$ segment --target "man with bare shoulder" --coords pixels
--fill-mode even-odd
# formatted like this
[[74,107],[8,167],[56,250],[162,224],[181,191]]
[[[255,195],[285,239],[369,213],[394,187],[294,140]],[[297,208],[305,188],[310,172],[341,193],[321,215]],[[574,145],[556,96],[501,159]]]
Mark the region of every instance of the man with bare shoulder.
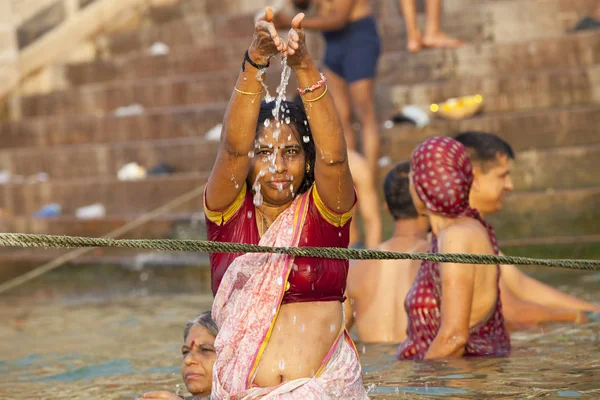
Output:
[[352,124],[354,114],[361,124],[361,135],[362,153],[365,157],[376,180],[380,147],[380,134],[374,104],[374,83],[380,51],[380,41],[370,0],[287,0],[286,5],[276,12],[275,23],[278,28],[288,28],[294,13],[285,13],[289,6],[295,7],[295,11],[304,10],[312,6],[317,9],[315,15],[306,17],[303,22],[303,28],[321,32],[325,40],[326,48],[323,59],[324,75],[327,80],[327,87],[332,96],[341,121],[348,149],[357,149],[357,142]]
[[[420,261],[402,260],[361,260],[351,263],[347,283],[347,298],[345,305],[345,311],[347,326],[356,324],[360,341],[374,343],[398,343],[405,339],[407,319],[404,302],[407,293],[419,268]],[[425,252],[428,247],[429,222],[427,216],[418,214],[412,202],[409,190],[409,162],[399,164],[388,173],[384,181],[384,192],[387,208],[395,220],[393,236],[376,248],[380,250],[399,252]]]
[[[560,321],[575,322],[583,322],[587,320],[584,311],[600,311],[600,306],[588,302],[562,292],[527,275],[514,265],[502,265],[500,286],[505,318],[512,326],[530,326],[545,322],[556,322]],[[481,132],[465,132],[458,135],[455,139],[464,145],[469,151],[473,166],[474,180],[469,199],[471,206],[477,209],[483,217],[503,209],[505,194],[513,190],[513,185],[510,175],[512,161],[515,156],[510,145],[499,137],[493,134]]]
[[373,173],[369,165],[364,157],[354,150],[348,149],[348,161],[357,194],[357,205],[363,229],[362,236],[358,224],[358,219],[353,217],[350,227],[350,247],[361,248],[374,249],[381,243],[382,235],[382,224],[379,200],[376,184],[373,178]]

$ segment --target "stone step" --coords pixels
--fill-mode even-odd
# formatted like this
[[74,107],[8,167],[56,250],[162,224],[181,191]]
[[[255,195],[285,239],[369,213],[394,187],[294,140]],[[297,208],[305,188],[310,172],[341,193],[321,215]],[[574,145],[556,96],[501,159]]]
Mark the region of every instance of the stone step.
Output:
[[[414,54],[409,53],[401,49],[384,52],[380,60],[378,76],[395,84],[408,84],[434,80],[511,73],[521,73],[550,67],[567,68],[586,67],[598,64],[600,59],[600,32],[586,32],[556,38],[547,38],[529,42],[507,43],[476,43],[468,44],[458,49],[433,49]],[[186,75],[239,67],[241,56],[248,46],[248,42],[246,38],[228,41],[228,46],[191,47],[175,51],[167,55],[153,56],[144,54],[117,58],[109,60],[67,65],[65,72],[65,80],[73,86],[116,80],[128,80],[153,77]],[[312,44],[311,54],[321,56],[324,43],[318,35],[312,35],[307,41]]]
[[0,123],[0,148],[11,148],[46,147],[71,145],[118,143],[142,140],[170,139],[202,136],[210,129],[223,120],[226,103],[178,107],[165,107],[143,110],[138,115],[122,116],[117,116],[112,113],[86,114],[78,115],[62,115],[43,117]]
[[[49,94],[24,97],[20,99],[21,114],[24,118],[36,116],[44,116],[68,114],[115,114],[120,109],[134,105],[145,109],[163,107],[205,105],[230,101],[229,100],[238,76],[236,68],[235,72],[230,70],[177,77],[153,78],[131,81],[114,81],[109,83],[84,86],[69,90],[53,92]],[[273,95],[280,81],[281,66],[273,66],[266,75],[265,81]],[[289,88],[298,87],[294,76],[289,81]]]
[[[436,136],[455,136],[458,132],[471,131],[480,131],[498,134],[505,140],[517,151],[588,145],[597,144],[600,140],[600,106],[584,106],[580,107],[559,108],[533,111],[504,113],[485,113],[472,118],[456,121],[448,121],[440,119],[434,119],[431,124],[421,129],[416,128],[410,125],[395,125],[392,129],[383,131],[384,142],[382,150],[393,148],[398,156],[405,159],[409,157],[414,147],[429,137]],[[404,153],[400,153],[400,149],[404,149]]]
[[383,82],[378,83],[377,101],[380,112],[386,113],[410,104],[421,106],[427,109],[431,103],[439,103],[451,98],[467,95],[481,94],[485,101],[484,112],[497,112],[520,111],[600,103],[600,64],[586,68],[579,68],[537,71],[529,73],[500,75],[496,76],[464,78],[411,85],[393,85]]
[[[207,174],[193,173],[168,176],[155,176],[137,181],[120,181],[115,178],[88,178],[73,180],[58,180],[41,183],[21,184],[8,184],[0,186],[0,204],[9,215],[20,216],[31,216],[44,205],[51,203],[58,203],[62,209],[62,215],[69,216],[74,216],[77,208],[97,203],[103,204],[107,215],[114,215],[137,214],[149,211],[166,204],[179,196],[183,195],[204,184],[208,178]],[[203,209],[201,196],[172,211],[177,213],[182,212],[194,213]]]
[[[229,41],[235,39],[245,39],[249,46],[252,37],[254,22],[254,13],[235,12],[235,13],[222,14],[207,18],[203,16],[187,16],[183,19],[179,19],[163,24],[154,24],[138,30],[124,32],[103,36],[101,45],[105,57],[112,57],[134,53],[141,54],[147,54],[154,43],[162,43],[168,46],[170,51],[191,46],[212,46],[224,41]],[[489,25],[488,16],[481,8],[472,8],[455,12],[445,15],[444,27],[447,32],[455,36],[472,41],[480,41],[485,39],[483,32],[485,26]],[[400,12],[391,14],[377,18],[378,27],[384,50],[404,49],[406,34],[404,22]],[[420,14],[418,19],[422,24],[425,16]]]
[[[405,105],[412,104],[428,108],[430,103],[443,101],[449,98],[480,93],[485,97],[485,112],[502,112],[590,104],[597,104],[600,100],[600,91],[595,89],[600,86],[600,64],[586,68],[552,69],[516,74],[481,76],[407,85],[395,84],[383,77],[379,80],[376,90],[376,100],[379,114],[386,116]],[[84,86],[64,91],[59,91],[48,94],[24,97],[20,100],[21,115],[25,117],[48,115],[98,113],[114,112],[120,108],[136,104],[146,108],[216,103],[228,101],[238,73],[230,70],[177,77],[168,77],[129,81],[115,81],[103,84]],[[273,93],[279,83],[281,66],[275,66],[266,74],[266,81]],[[288,87],[293,88],[298,84],[292,79]]]
[[[74,217],[41,218],[21,217],[5,217],[0,222],[0,226],[3,232],[76,236],[95,237],[101,237],[134,221],[139,215],[118,216],[114,215],[103,218],[86,220],[78,219]],[[190,225],[198,226],[197,233],[205,236],[204,217],[194,216],[190,214],[183,215],[167,215],[158,217],[139,227],[130,230],[118,238],[125,239],[134,239],[145,238],[152,239],[175,238],[181,237],[180,230],[190,230]]]
[[135,162],[149,169],[160,163],[166,164],[173,168],[175,173],[202,172],[210,172],[214,162],[219,145],[218,141],[209,141],[200,136],[187,138],[125,142],[121,143],[72,146],[62,146],[47,148],[37,147],[0,151],[0,170],[8,170],[14,175],[22,177],[31,177],[41,172],[45,172],[51,180],[63,180],[93,177],[111,178],[116,177],[119,169],[127,163]]
[[533,192],[527,192],[515,193],[507,197],[504,209],[497,214],[489,217],[489,221],[493,224],[499,237],[505,240],[512,239],[530,237],[593,235],[599,234],[600,230],[597,223],[600,219],[600,187],[582,189],[552,190]]

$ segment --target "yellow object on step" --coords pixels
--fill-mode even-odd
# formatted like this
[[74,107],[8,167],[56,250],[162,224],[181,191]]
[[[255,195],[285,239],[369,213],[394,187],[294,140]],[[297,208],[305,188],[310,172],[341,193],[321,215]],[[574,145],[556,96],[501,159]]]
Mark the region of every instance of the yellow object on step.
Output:
[[456,120],[468,118],[480,112],[484,104],[483,96],[478,94],[476,95],[464,96],[457,98],[452,98],[438,104],[436,103],[430,105],[431,112],[438,114],[444,118]]

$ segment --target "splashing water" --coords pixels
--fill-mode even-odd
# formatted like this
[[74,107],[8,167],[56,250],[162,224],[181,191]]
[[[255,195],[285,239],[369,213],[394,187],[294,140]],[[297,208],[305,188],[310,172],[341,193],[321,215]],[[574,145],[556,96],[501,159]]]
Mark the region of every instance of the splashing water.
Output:
[[180,384],[176,384],[176,388],[175,395],[178,396],[180,395],[180,389],[181,391]]
[[261,84],[264,90],[265,94],[265,101],[270,103],[273,99],[271,95],[269,93],[268,88],[264,81],[264,76],[266,72],[266,69],[259,69],[257,73],[256,78]]
[[303,136],[303,141],[304,143],[308,143],[310,141],[310,137],[308,136]]

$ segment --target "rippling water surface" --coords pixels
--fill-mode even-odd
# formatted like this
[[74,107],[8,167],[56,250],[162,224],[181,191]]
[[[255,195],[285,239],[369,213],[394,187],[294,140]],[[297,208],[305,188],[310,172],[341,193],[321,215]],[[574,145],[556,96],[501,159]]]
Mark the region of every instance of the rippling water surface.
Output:
[[[16,295],[0,297],[0,399],[130,399],[148,390],[177,390],[177,384],[185,394],[179,373],[180,349],[184,322],[198,312],[209,309],[211,298],[205,295],[177,294],[177,279],[172,279],[173,287],[156,289],[147,275],[130,286],[130,292],[111,291],[111,278],[105,275],[86,283],[85,287],[77,286],[78,275],[64,273],[19,290]],[[509,358],[458,360],[439,362],[397,362],[394,357],[395,346],[357,344],[371,398],[377,399],[429,398],[466,399],[600,398],[600,323],[593,322],[580,326],[558,325],[512,335],[514,350]],[[600,274],[558,272],[549,277],[571,293],[584,294],[590,299],[600,302]],[[126,279],[120,276],[114,287],[128,287]],[[88,290],[92,282],[97,283],[95,291]],[[54,285],[51,296],[45,288]],[[56,290],[61,284],[65,290]]]

